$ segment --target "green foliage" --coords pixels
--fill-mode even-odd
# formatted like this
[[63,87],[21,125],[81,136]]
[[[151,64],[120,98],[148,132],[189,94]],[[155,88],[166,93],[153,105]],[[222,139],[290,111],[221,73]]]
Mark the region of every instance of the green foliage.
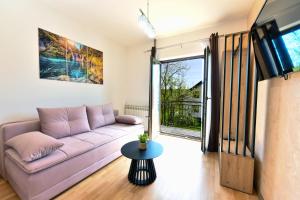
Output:
[[194,88],[191,90],[190,91],[192,97],[195,98],[200,98],[201,90],[202,89],[202,85],[198,88]]
[[298,67],[294,67],[293,70],[295,72],[296,72],[300,71],[300,66],[296,66]]
[[177,126],[192,126],[195,122],[194,123],[195,119],[191,116],[187,115],[175,115],[174,118],[174,125]]
[[199,101],[201,97],[202,86],[200,83],[199,87],[192,88],[188,88],[186,82],[186,72],[190,69],[184,61],[175,62],[169,63],[164,64],[161,69],[161,124],[167,126],[179,127],[184,128],[196,130],[201,130],[201,124],[200,119],[195,117],[200,109],[200,104],[193,105],[192,103],[188,103],[188,101]]
[[189,92],[190,92],[186,86],[185,76],[187,71],[189,70],[189,68],[184,62],[180,61],[178,62],[168,63],[162,66],[161,73],[161,97],[162,101],[177,101],[182,100],[187,96],[189,96]]
[[146,143],[149,138],[147,133],[142,133],[144,134],[140,134],[138,137],[140,142],[142,143]]
[[175,115],[174,118],[174,126],[177,127],[188,128],[192,128],[198,130],[198,129],[200,130],[201,129],[201,125],[199,121],[194,117],[190,115]]

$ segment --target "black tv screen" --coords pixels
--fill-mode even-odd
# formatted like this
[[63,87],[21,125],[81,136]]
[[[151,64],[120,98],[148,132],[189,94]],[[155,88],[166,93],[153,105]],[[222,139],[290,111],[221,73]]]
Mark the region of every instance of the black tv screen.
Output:
[[267,1],[251,30],[253,45],[256,59],[259,70],[260,80],[267,79],[278,76],[283,76],[292,71],[300,71],[300,0],[273,0],[271,1]]

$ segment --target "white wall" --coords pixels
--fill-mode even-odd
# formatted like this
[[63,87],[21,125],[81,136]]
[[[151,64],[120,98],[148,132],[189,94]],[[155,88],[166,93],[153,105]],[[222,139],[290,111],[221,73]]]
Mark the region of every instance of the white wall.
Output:
[[[126,103],[130,104],[139,105],[148,105],[149,79],[150,52],[144,52],[150,49],[153,45],[152,41],[147,43],[138,45],[128,48],[127,65],[127,78],[126,87],[127,85],[126,94]],[[197,31],[166,38],[161,38],[157,39],[157,48],[185,42],[196,40],[203,38],[208,38],[212,32],[218,32],[220,35],[235,32],[247,30],[247,20],[245,19],[238,20],[220,24]],[[158,59],[163,60],[176,58],[193,56],[198,55],[203,55],[203,49],[207,43],[199,42],[193,43],[185,44],[170,48],[158,51],[157,53]],[[220,47],[219,46],[220,50],[223,49],[224,44],[224,40],[222,38],[219,43]]]
[[[33,0],[21,1],[23,0],[2,0],[0,3],[0,11],[1,15],[0,20],[1,27],[0,36],[0,72],[1,76],[0,81],[0,124],[12,120],[20,120],[37,117],[35,107],[76,106],[86,104],[99,104],[108,102],[112,102],[115,108],[123,110],[125,100],[124,93],[124,72],[126,69],[126,49],[102,36],[101,33],[95,32],[83,25],[77,23]],[[99,85],[80,83],[64,82],[39,79],[38,29],[39,27],[74,40],[104,52],[104,85]]]
[[124,83],[126,87],[126,103],[134,105],[148,105],[149,98],[148,94],[149,90],[149,75],[150,57],[151,53],[145,51],[150,49],[153,43],[149,41],[147,44],[143,44],[128,48],[127,52],[127,59],[126,78],[126,82]]
[[[238,20],[226,22],[227,23],[217,24],[207,28],[192,32],[171,37],[158,39],[157,46],[159,47],[170,46],[168,45],[183,43],[207,38],[213,33],[218,31],[219,35],[247,30],[247,23],[246,19],[238,19]],[[203,51],[206,46],[210,44],[208,39],[207,40],[179,45],[175,47],[160,50],[158,53],[158,57],[162,60],[169,59],[199,55],[203,55]],[[219,49],[223,49],[224,42],[222,38],[219,43],[220,47]]]

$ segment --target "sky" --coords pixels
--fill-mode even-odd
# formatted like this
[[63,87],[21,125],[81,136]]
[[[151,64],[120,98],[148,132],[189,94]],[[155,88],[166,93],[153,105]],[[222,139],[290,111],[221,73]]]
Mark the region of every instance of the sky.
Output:
[[[179,62],[183,62],[183,64],[187,65],[188,69],[185,74],[185,82],[187,87],[190,88],[197,84],[197,83],[203,79],[202,75],[203,65],[204,64],[203,61],[205,59],[198,58],[200,59],[194,59],[182,61]],[[161,66],[164,67],[164,64]]]
[[190,88],[196,84],[201,80],[202,80],[202,71],[204,66],[203,65],[203,60],[205,59],[195,59],[191,60],[188,60],[184,62],[189,66],[189,69],[186,74],[185,77],[188,88]]

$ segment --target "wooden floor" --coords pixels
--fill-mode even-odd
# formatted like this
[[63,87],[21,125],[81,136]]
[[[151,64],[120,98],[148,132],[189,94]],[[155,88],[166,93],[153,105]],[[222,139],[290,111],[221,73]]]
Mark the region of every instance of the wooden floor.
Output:
[[[157,173],[157,179],[153,184],[143,187],[133,185],[128,182],[127,175],[130,163],[130,160],[124,157],[121,157],[76,185],[60,195],[55,199],[60,200],[91,200],[95,199],[104,200],[192,200],[257,200],[257,195],[249,195],[223,187],[219,186],[219,177],[218,158],[216,153],[212,153],[203,155],[200,150],[200,142],[173,137],[160,135],[157,139],[164,147],[164,152],[162,156],[154,160]],[[18,199],[16,195],[8,184],[0,178],[0,200],[7,200]]]

